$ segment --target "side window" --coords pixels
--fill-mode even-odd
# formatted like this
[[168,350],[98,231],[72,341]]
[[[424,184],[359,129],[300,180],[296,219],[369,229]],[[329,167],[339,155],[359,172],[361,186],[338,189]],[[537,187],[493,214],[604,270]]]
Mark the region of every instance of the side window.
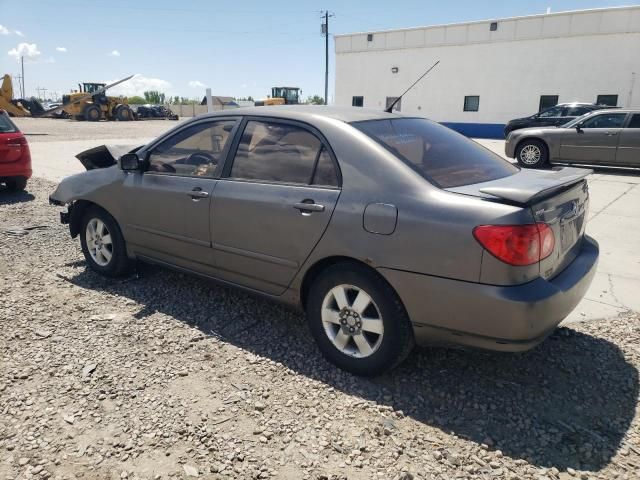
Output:
[[352,99],[352,106],[355,107],[363,107],[364,103],[364,97],[362,96],[353,96]]
[[558,117],[562,116],[562,107],[554,107],[540,112],[539,117],[542,118],[547,118]]
[[634,114],[632,117],[630,122],[627,128],[635,128],[640,129],[640,114]]
[[551,107],[553,107],[558,104],[559,99],[559,95],[543,95],[540,97],[539,106],[539,112]]
[[598,95],[596,100],[596,104],[601,105],[609,106],[613,107],[617,106],[618,100],[618,95],[608,94],[604,95]]
[[[283,183],[337,185],[337,181],[326,183],[330,181],[328,170],[323,155],[324,150],[321,142],[315,135],[303,128],[293,125],[264,121],[253,121],[247,123],[237,150],[230,173],[230,177],[241,179],[259,180]],[[317,160],[318,171],[314,174]],[[332,159],[326,154],[329,161]],[[337,177],[334,170],[333,176]]]
[[312,183],[313,185],[330,186],[338,187],[338,182],[337,173],[331,157],[325,148],[322,148],[316,167]]
[[463,111],[468,112],[475,112],[479,111],[479,105],[480,97],[478,96],[465,96],[464,99]]
[[213,176],[221,160],[221,156],[236,121],[232,120],[200,123],[187,128],[175,134],[154,148],[150,154],[148,171],[159,173],[192,176],[208,177]]
[[601,114],[595,115],[585,120],[582,124],[582,128],[619,128],[623,125],[626,115],[627,114],[621,113],[615,114]]

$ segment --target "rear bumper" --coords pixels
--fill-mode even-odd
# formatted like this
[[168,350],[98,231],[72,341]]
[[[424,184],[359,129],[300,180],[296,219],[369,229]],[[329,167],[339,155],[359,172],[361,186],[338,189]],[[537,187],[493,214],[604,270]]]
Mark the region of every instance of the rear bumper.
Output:
[[26,165],[17,161],[15,164],[9,163],[5,164],[0,162],[0,178],[23,177],[27,179],[31,178],[32,174],[32,170],[31,165]]
[[416,342],[420,345],[435,344],[448,344],[465,345],[493,350],[510,351],[528,350],[544,340],[575,307],[583,297],[591,283],[596,269],[599,253],[598,243],[585,235],[581,252],[567,268],[551,280],[539,278],[526,284],[514,286],[495,286],[454,280],[389,269],[379,269],[381,273],[398,292],[413,323]]

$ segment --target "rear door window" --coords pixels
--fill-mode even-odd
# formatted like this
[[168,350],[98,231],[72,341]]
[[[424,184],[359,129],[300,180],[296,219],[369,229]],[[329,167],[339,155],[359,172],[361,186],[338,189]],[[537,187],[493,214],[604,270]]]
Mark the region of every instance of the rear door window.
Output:
[[333,161],[319,138],[308,130],[299,126],[286,123],[252,120],[247,122],[237,149],[230,174],[230,178],[292,184],[309,184],[329,186],[338,186],[337,173]]
[[402,119],[376,120],[351,123],[355,127],[381,144],[425,178],[440,188],[450,188],[489,181],[515,174],[519,169],[496,154],[448,128],[429,120],[416,118],[400,118]]

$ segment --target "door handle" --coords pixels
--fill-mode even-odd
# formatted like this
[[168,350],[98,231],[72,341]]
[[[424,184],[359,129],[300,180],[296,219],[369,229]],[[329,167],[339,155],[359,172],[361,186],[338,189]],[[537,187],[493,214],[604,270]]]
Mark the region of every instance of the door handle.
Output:
[[204,191],[199,187],[195,187],[194,189],[186,193],[193,199],[200,199],[209,197],[209,193],[205,191]]
[[322,212],[326,209],[324,205],[314,203],[313,200],[305,201],[293,204],[293,207],[299,210],[304,213],[307,212]]
[[605,135],[608,136],[613,136],[617,135],[617,132],[605,132]]

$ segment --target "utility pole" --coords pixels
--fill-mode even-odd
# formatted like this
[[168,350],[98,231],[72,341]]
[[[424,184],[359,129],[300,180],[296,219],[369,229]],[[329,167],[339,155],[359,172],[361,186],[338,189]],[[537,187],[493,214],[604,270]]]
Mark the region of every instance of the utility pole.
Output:
[[21,56],[21,71],[22,93],[22,97],[25,98],[26,96],[25,86],[24,79],[24,56]]
[[328,103],[328,84],[329,54],[329,18],[334,15],[330,15],[328,11],[324,11],[324,23],[322,26],[322,32],[325,36],[325,81],[324,104],[327,105]]

